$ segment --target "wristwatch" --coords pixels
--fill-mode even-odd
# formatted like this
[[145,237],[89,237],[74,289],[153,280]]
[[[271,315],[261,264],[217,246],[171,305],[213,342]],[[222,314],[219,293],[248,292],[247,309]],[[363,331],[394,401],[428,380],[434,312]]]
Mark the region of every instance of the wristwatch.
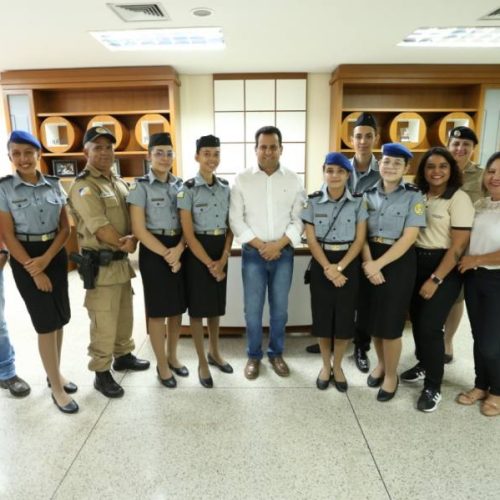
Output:
[[434,283],[439,286],[440,285],[443,283],[443,280],[434,274],[431,274],[431,279],[433,282]]
[[342,272],[343,271],[343,267],[339,264],[337,264],[336,269],[338,272]]

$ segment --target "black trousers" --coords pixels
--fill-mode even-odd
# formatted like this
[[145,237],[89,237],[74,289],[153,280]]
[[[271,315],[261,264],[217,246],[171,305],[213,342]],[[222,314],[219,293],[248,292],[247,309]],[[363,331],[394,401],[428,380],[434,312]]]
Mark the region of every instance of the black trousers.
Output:
[[498,320],[498,311],[500,303],[500,270],[490,270],[483,268],[466,272],[465,280],[465,299],[474,341],[475,386],[480,389],[489,391],[492,395],[500,396],[500,328]]
[[455,267],[444,279],[443,283],[439,286],[431,299],[424,299],[419,295],[419,291],[424,282],[428,279],[438,266],[446,252],[444,249],[428,250],[417,248],[417,275],[410,307],[410,316],[416,348],[416,357],[426,372],[424,387],[440,390],[444,372],[444,356],[445,352],[444,339],[444,324],[451,308],[459,295],[463,279]]

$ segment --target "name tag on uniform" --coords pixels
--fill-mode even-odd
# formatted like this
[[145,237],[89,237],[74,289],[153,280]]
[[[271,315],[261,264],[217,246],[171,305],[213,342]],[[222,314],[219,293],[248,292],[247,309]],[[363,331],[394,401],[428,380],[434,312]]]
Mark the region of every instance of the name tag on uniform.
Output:
[[106,198],[115,197],[115,193],[111,191],[101,191],[100,196],[102,198]]
[[203,203],[201,204],[195,204],[195,207],[208,207],[208,203]]
[[316,212],[315,217],[328,217],[328,216],[327,214],[323,214],[317,213]]

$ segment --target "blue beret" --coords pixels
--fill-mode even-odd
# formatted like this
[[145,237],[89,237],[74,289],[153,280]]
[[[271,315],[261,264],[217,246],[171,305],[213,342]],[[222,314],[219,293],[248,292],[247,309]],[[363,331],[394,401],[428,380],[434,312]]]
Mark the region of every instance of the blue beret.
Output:
[[350,172],[354,171],[352,165],[350,162],[343,154],[335,152],[331,152],[326,155],[325,160],[325,165],[335,165],[339,166]]
[[413,155],[408,148],[401,144],[397,143],[385,143],[382,148],[382,156],[388,156],[409,159],[413,158]]
[[478,140],[476,134],[471,128],[463,126],[459,126],[452,129],[449,134],[449,139],[457,138],[462,139],[470,140],[476,145],[478,144]]
[[40,150],[43,149],[38,139],[28,132],[19,130],[13,130],[9,138],[8,143],[24,144],[28,144]]

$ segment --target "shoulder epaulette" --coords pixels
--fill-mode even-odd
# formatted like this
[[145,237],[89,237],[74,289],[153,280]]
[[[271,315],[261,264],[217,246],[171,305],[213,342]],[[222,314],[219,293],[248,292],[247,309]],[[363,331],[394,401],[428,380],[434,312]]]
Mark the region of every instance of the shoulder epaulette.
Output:
[[361,192],[354,192],[356,193],[352,193],[352,196],[356,198],[364,196],[363,195],[363,193]]
[[221,177],[217,177],[217,178],[221,183],[225,185],[229,185],[229,182],[225,179]]
[[316,191],[308,195],[308,198],[315,198],[321,196],[323,194],[322,191]]
[[418,186],[412,183],[404,183],[405,189],[418,192],[419,190]]
[[136,176],[135,181],[140,182],[148,182],[149,180],[148,176],[144,175],[145,176],[137,177]]
[[76,179],[83,179],[89,175],[91,173],[87,170],[83,170],[83,171],[79,173],[76,177]]
[[193,178],[184,182],[184,184],[186,187],[191,189],[192,188],[195,186],[195,179]]
[[13,175],[10,174],[2,177],[0,177],[0,183],[8,180],[13,178]]

